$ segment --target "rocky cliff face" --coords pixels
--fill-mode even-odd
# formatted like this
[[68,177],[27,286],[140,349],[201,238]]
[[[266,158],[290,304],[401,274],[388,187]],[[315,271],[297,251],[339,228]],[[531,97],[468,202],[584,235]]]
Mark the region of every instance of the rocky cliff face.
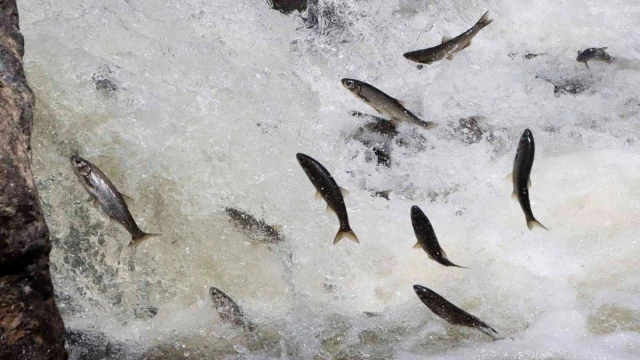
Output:
[[15,0],[1,0],[0,5],[0,240],[0,359],[67,359],[63,341],[64,327],[54,300],[54,293],[49,271],[49,254],[51,247],[48,230],[41,209],[30,166],[31,151],[30,144],[33,116],[34,96],[25,79],[22,62],[24,51],[24,41],[19,29],[19,19]]

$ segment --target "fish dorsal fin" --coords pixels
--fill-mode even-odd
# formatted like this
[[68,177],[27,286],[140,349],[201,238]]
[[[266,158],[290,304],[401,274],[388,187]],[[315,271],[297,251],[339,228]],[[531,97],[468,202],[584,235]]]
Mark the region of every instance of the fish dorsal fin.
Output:
[[405,106],[405,102],[401,100],[397,99],[396,100],[400,105]]
[[517,199],[517,195],[515,191],[513,191],[511,197],[513,199]]
[[504,178],[505,181],[513,181],[513,173],[514,172],[510,173],[506,176]]
[[527,182],[527,188],[531,188],[532,182],[531,184],[531,179],[529,178]]
[[422,249],[422,247],[418,241],[413,247],[413,249]]
[[604,51],[608,49],[608,47],[604,47],[600,48],[600,50]]
[[448,257],[445,251],[441,248],[440,250],[441,254],[441,257],[444,259],[448,259]]
[[326,212],[332,214],[336,215],[336,213],[334,209],[330,207],[332,206],[328,205],[327,204]]
[[317,191],[315,194],[315,199],[317,200],[321,200],[323,199],[322,195],[320,191]]
[[454,56],[455,55],[451,54],[447,56],[446,59],[449,60],[453,60]]
[[471,45],[472,41],[471,40],[461,49],[465,49]]
[[343,197],[347,197],[350,193],[349,191],[341,187],[339,187],[341,193]]
[[129,204],[135,202],[135,200],[131,197],[123,193],[120,193],[120,194],[123,198],[127,204]]
[[446,35],[445,34],[442,38],[442,43],[444,43],[451,40],[452,38]]

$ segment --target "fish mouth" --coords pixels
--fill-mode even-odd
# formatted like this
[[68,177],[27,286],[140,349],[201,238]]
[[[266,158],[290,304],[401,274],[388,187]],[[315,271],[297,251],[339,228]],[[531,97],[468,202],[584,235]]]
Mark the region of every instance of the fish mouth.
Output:
[[360,81],[348,78],[343,78],[341,81],[342,85],[350,91],[354,93],[359,93],[360,91]]
[[419,296],[423,295],[427,293],[426,288],[420,285],[414,285],[413,288],[417,295]]
[[309,156],[308,156],[302,153],[297,153],[296,156],[298,163],[303,166],[310,162]]

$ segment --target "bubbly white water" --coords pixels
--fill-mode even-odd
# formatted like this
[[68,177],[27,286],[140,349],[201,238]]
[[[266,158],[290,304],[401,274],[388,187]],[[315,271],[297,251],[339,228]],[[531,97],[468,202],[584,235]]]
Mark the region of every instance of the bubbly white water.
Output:
[[[25,68],[38,100],[33,142],[35,171],[54,245],[51,257],[56,290],[67,328],[101,331],[114,343],[124,344],[131,359],[158,346],[164,358],[405,359],[640,359],[640,154],[640,31],[640,3],[635,0],[600,1],[514,0],[432,2],[413,0],[319,0],[316,26],[308,27],[299,14],[283,15],[259,0],[171,1],[20,0],[21,25],[26,44]],[[349,116],[349,111],[373,112],[340,85],[343,76],[363,80],[406,102],[408,108],[441,126],[433,131],[401,125],[397,139],[389,141],[391,167],[376,165],[372,149],[352,136],[368,119]],[[128,233],[91,206],[68,161],[77,152],[101,168],[123,192],[136,199],[131,211],[144,230],[163,233],[130,252]],[[313,196],[315,191],[296,161],[295,153],[303,152],[322,162],[351,194],[346,200],[351,223],[362,243],[331,243],[339,224]],[[551,231],[528,230],[518,203],[510,199],[511,184],[503,178],[510,172],[518,138],[526,127],[533,131],[537,147],[531,194],[533,212]],[[412,284],[425,285],[491,325],[508,339],[494,342],[475,330],[450,326],[427,309],[413,293]],[[494,20],[455,59],[416,69],[401,53],[438,44],[443,35],[455,36],[475,23],[487,9]],[[411,248],[415,241],[409,215],[410,206],[417,205],[427,214],[452,262],[472,269],[445,268],[428,259],[425,253]],[[274,246],[252,242],[230,224],[222,209],[231,205],[284,228],[285,242]],[[212,285],[232,296],[260,331],[250,335],[221,322],[207,294]],[[579,49],[606,46],[616,62],[590,64],[592,71],[574,60]],[[473,145],[458,127],[458,119],[479,116],[484,133]],[[393,190],[389,201],[371,195],[373,191]],[[574,94],[563,91],[577,84],[584,91]]]

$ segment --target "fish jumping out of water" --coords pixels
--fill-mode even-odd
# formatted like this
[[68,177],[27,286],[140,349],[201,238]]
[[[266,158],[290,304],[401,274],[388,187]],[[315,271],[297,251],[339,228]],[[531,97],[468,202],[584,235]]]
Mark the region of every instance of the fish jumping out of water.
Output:
[[445,266],[451,266],[465,268],[451,262],[444,251],[440,246],[434,230],[429,220],[418,206],[412,206],[411,211],[411,219],[415,234],[418,241],[414,247],[415,248],[422,248],[427,254],[429,258]]
[[358,80],[345,78],[341,81],[344,87],[348,89],[353,94],[377,111],[381,115],[385,117],[395,125],[402,122],[406,122],[427,128],[436,128],[438,125],[432,122],[424,121],[405,108],[402,102],[390,96],[373,86],[364,82]]
[[316,189],[316,199],[324,199],[327,204],[327,211],[335,213],[338,218],[340,225],[339,231],[334,239],[334,245],[343,238],[346,237],[355,242],[360,243],[357,237],[350,227],[346,208],[343,196],[349,192],[339,187],[331,175],[322,164],[305,154],[299,153],[296,156],[299,163]]
[[434,313],[441,318],[449,323],[449,324],[474,328],[495,339],[501,339],[497,331],[481,320],[459,308],[435,292],[421,285],[414,285],[414,291],[423,303]]
[[456,53],[470,46],[472,40],[478,33],[481,30],[492,22],[493,20],[488,18],[488,10],[475,25],[471,28],[455,38],[451,39],[446,36],[442,38],[442,43],[434,47],[408,52],[402,55],[407,59],[418,63],[429,64],[439,61],[445,58],[451,61]]
[[582,62],[590,69],[588,65],[588,61],[600,61],[610,63],[615,59],[606,52],[607,47],[603,47],[601,48],[589,48],[582,51],[578,51],[578,55],[575,61]]
[[86,190],[105,213],[111,218],[122,224],[132,237],[130,246],[137,246],[143,241],[153,236],[158,236],[162,234],[144,233],[138,226],[132,216],[125,201],[124,197],[102,171],[97,167],[88,161],[78,156],[71,156],[71,163],[74,171],[80,180]]
[[535,142],[531,131],[526,128],[520,139],[513,165],[512,179],[513,183],[513,192],[512,197],[517,198],[525,215],[527,226],[531,230],[534,226],[549,230],[538,221],[537,221],[532,212],[529,196],[529,189],[531,186],[530,175],[534,159],[535,151]]

